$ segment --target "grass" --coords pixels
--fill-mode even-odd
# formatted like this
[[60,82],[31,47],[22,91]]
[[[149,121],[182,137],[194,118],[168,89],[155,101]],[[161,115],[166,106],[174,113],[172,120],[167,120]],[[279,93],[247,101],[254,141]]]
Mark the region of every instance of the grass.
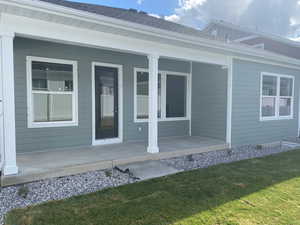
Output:
[[113,225],[161,225],[165,224],[180,225],[235,225],[239,224],[244,225],[264,224],[277,225],[293,225],[300,224],[300,150],[298,150],[264,158],[249,160],[182,173],[175,175],[123,186],[65,200],[52,202],[23,209],[18,209],[9,213],[6,219],[6,225]]

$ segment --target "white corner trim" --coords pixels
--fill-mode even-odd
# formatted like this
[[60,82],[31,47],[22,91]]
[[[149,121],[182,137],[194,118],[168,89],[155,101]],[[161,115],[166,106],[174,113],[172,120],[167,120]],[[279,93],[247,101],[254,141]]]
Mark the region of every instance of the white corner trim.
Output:
[[232,104],[233,99],[232,94],[233,96],[233,59],[232,57],[228,57],[228,63],[229,65],[227,79],[227,107],[226,132],[226,142],[229,146],[230,149],[232,145],[232,108],[233,102]]
[[299,87],[298,94],[298,131],[297,134],[299,138],[300,136],[300,89]]
[[[78,68],[77,61],[60,59],[48,58],[40,57],[28,56],[26,57],[27,77],[27,118],[28,128],[42,128],[59,127],[78,126]],[[48,93],[57,94],[72,95],[72,121],[47,122],[34,122],[34,114],[33,105],[32,92],[33,94],[32,87],[32,62],[34,61],[52,63],[72,65],[73,69],[73,92],[62,93],[56,92],[46,92]],[[40,91],[34,91],[37,93]]]
[[[92,90],[91,88],[92,94],[92,145],[106,145],[111,144],[122,143],[123,141],[123,65],[117,64],[106,63],[98,62],[92,62],[92,72],[91,76]],[[95,105],[95,67],[98,66],[114,68],[118,69],[118,116],[118,132],[118,137],[116,138],[106,139],[100,140],[96,140],[96,131],[95,126],[96,122]]]
[[[284,120],[290,120],[294,119],[294,109],[295,89],[295,76],[291,75],[281,74],[266,72],[261,72],[260,79],[260,106],[259,113],[260,111],[259,117],[259,121],[263,122],[264,121]],[[263,96],[263,77],[265,76],[271,76],[276,77],[277,83],[276,91],[276,96]],[[262,116],[262,101],[264,97],[276,98],[275,99],[275,116],[265,117]],[[293,80],[292,95],[293,96],[280,96],[280,78],[289,78]],[[284,97],[292,99],[291,100],[291,115],[287,116],[280,116],[279,114],[280,102],[280,98],[286,98]]]
[[3,109],[4,111],[3,102],[3,81],[2,64],[2,56],[1,39],[1,35],[0,38],[0,171],[1,171],[4,165],[4,116]]
[[187,96],[187,113],[189,121],[189,136],[192,136],[192,92],[193,88],[192,86],[193,68],[193,63],[191,60],[190,65],[190,72],[187,77],[187,93],[188,91],[186,98]]
[[[160,104],[161,110],[161,117],[157,119],[159,122],[170,121],[190,121],[191,119],[191,97],[192,93],[191,78],[191,73],[185,73],[172,71],[162,70],[157,71],[159,72],[157,73],[161,75],[161,106]],[[171,75],[182,76],[186,77],[186,91],[187,89],[186,98],[186,116],[184,117],[174,117],[170,118],[166,117],[166,79],[168,75]],[[134,100],[134,123],[147,123],[149,119],[138,119],[137,116],[137,73],[140,72],[148,72],[149,74],[149,70],[145,68],[141,68],[135,67],[134,70],[134,96],[133,94]]]

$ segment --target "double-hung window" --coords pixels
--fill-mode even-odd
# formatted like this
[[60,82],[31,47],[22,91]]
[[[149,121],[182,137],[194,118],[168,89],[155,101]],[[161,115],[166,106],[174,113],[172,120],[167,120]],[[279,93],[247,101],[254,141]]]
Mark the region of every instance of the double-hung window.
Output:
[[[158,110],[157,114],[160,121],[173,120],[189,120],[188,106],[189,101],[188,97],[189,95],[188,91],[189,81],[189,74],[172,72],[164,71],[159,71],[158,78]],[[136,122],[143,122],[147,121],[148,117],[149,93],[149,74],[148,70],[144,69],[135,69],[134,95],[135,113],[134,117]]]
[[261,114],[260,116],[261,120],[270,120],[289,119],[293,119],[294,90],[294,78],[293,76],[273,74],[269,73],[262,73],[261,78]]
[[28,127],[32,128],[37,127],[46,127],[69,126],[75,126],[78,124],[77,103],[77,64],[75,61],[51,59],[35,57],[27,57],[27,66],[28,110]]

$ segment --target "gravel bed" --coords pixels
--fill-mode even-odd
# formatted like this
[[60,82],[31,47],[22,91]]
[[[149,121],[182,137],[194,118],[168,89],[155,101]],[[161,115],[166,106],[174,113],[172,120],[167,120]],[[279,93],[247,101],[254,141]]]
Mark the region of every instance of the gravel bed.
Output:
[[[5,187],[0,190],[0,225],[3,225],[4,215],[11,210],[17,208],[23,208],[28,206],[45,202],[52,200],[59,200],[71,197],[72,196],[80,195],[98,191],[106,188],[123,185],[134,182],[128,175],[115,170],[112,177],[112,170],[107,170],[105,171],[97,171],[85,173],[82,174],[59,178],[48,179],[22,185]],[[29,190],[26,198],[20,196],[20,190]]]
[[[7,187],[0,189],[0,225],[3,225],[4,215],[11,210],[17,208],[23,208],[31,205],[43,203],[52,200],[59,200],[75,196],[95,192],[106,188],[113,187],[135,182],[138,180],[131,178],[129,175],[116,170],[108,170],[103,171],[97,171],[59,178],[48,179],[22,185]],[[266,147],[250,145],[235,148],[209,152],[174,158],[161,160],[160,161],[175,168],[186,171],[200,168],[204,168],[222,163],[228,163],[236,161],[264,156],[292,150],[294,148],[286,145],[282,145]],[[25,198],[20,195],[20,190],[25,190],[26,196]]]
[[265,147],[261,146],[253,145],[246,145],[231,149],[227,149],[197,154],[186,156],[169,159],[160,160],[163,162],[178,169],[187,171],[195,169],[204,168],[215,165],[223,163],[228,163],[248,159],[261,157],[287,151],[293,150],[295,148],[285,145],[281,145]]

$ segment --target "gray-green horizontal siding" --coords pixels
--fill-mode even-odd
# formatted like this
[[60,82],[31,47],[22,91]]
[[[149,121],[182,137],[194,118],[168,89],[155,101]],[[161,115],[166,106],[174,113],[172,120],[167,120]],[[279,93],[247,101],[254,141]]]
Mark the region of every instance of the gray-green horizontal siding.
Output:
[[193,63],[192,86],[192,136],[203,136],[226,140],[226,129],[227,95],[227,69],[224,69],[220,66],[197,63]]
[[[279,141],[287,137],[294,137],[297,135],[298,123],[298,111],[300,74],[299,70],[276,66],[240,60],[234,60],[233,69],[233,96],[232,127],[232,141],[233,145],[258,144],[274,142]],[[295,76],[295,88],[294,111],[294,119],[290,120],[260,121],[260,80],[261,72],[267,72],[291,75]]]
[[[17,149],[17,153],[37,151],[66,147],[77,146],[91,145],[92,141],[92,113],[91,80],[91,64],[93,61],[106,63],[119,64],[123,65],[124,75],[124,86],[123,107],[124,111],[123,120],[123,129],[124,141],[128,141],[146,139],[147,135],[147,124],[133,123],[133,79],[134,67],[138,67],[147,68],[147,57],[143,56],[90,48],[74,46],[22,38],[16,38],[14,42],[15,66],[15,89],[16,111],[16,127]],[[33,56],[71,60],[76,60],[78,63],[78,99],[79,127],[44,128],[27,128],[27,102],[26,79],[26,56]],[[179,136],[188,135],[189,125],[189,121],[178,121],[174,122],[159,122],[159,135],[163,137],[170,136]],[[189,63],[164,59],[160,59],[159,64],[159,69],[180,72],[189,72],[190,67]],[[141,126],[141,131],[138,130]]]

